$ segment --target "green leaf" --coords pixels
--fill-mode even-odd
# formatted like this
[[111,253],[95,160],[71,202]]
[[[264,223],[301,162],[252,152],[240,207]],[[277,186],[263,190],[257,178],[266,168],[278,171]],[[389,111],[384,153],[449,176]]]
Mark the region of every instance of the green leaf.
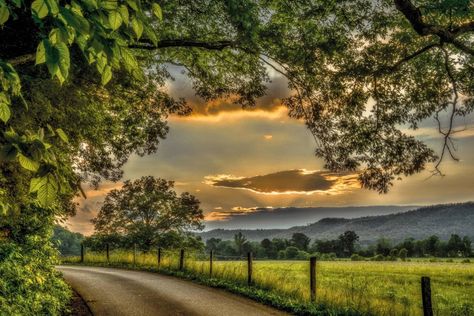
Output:
[[17,155],[18,151],[16,147],[10,144],[6,144],[8,145],[1,146],[0,149],[0,161],[11,161],[15,159]]
[[93,10],[94,10],[98,9],[98,5],[96,0],[83,0],[82,2],[85,4],[88,9],[92,11]]
[[129,23],[129,13],[128,9],[125,5],[121,5],[119,9],[119,11],[123,20],[124,23],[128,25]]
[[49,206],[53,204],[56,198],[58,190],[58,185],[53,175],[52,174],[48,174],[42,177],[33,178],[30,182],[30,192],[32,193],[37,192],[37,198],[40,203],[44,206]]
[[46,62],[46,51],[45,47],[44,40],[40,42],[37,48],[36,55],[36,65],[41,64]]
[[122,23],[122,19],[121,14],[117,11],[113,11],[109,13],[108,20],[110,25],[113,30],[117,30],[121,25]]
[[126,0],[127,4],[135,11],[139,11],[139,9],[135,0]]
[[0,6],[0,25],[2,25],[6,23],[8,21],[9,17],[9,10],[7,6]]
[[19,162],[22,167],[30,171],[36,172],[37,171],[39,167],[39,163],[24,155],[20,153],[18,155]]
[[100,2],[100,6],[103,8],[107,10],[113,10],[117,8],[118,7],[118,3],[117,0],[103,0]]
[[7,123],[11,116],[11,112],[9,107],[8,104],[0,101],[0,120],[1,120],[5,123]]
[[[61,75],[65,81],[66,78],[67,79],[70,66],[70,57],[69,50],[68,46],[64,43],[61,42],[56,45],[55,44],[55,48],[58,52],[59,58],[59,68]],[[60,79],[60,80],[62,84],[61,77]]]
[[152,5],[152,9],[155,16],[161,21],[163,19],[162,12],[160,5],[156,3],[153,3]]
[[76,34],[85,34],[89,33],[89,22],[82,16],[69,9],[62,7],[60,7],[60,14],[64,19],[70,27],[71,26],[76,32]]
[[59,9],[58,5],[57,0],[45,0],[49,10],[53,15],[57,15],[59,13]]
[[52,46],[48,39],[43,41],[45,47],[46,55],[46,64],[51,75],[51,76],[55,76],[59,70],[59,66],[60,58],[58,49],[56,47]]
[[56,132],[61,140],[66,143],[68,143],[69,142],[68,137],[64,131],[60,128],[56,129]]
[[122,48],[121,51],[122,59],[125,63],[125,65],[126,69],[130,71],[139,67],[138,64],[138,63],[135,57],[128,48]]
[[40,19],[42,19],[48,15],[49,11],[48,7],[45,0],[36,0],[32,3],[31,7],[32,9]]
[[105,66],[103,71],[102,74],[102,85],[106,85],[111,79],[112,78],[112,74],[111,67],[109,66]]
[[44,181],[44,185],[40,186],[39,190],[37,192],[37,197],[40,203],[44,206],[49,206],[53,204],[56,198],[58,190],[58,185],[56,181],[52,175],[48,175],[47,177],[46,175],[46,181]]
[[131,22],[132,28],[136,35],[138,40],[140,38],[143,32],[143,25],[141,21],[135,18],[133,18]]

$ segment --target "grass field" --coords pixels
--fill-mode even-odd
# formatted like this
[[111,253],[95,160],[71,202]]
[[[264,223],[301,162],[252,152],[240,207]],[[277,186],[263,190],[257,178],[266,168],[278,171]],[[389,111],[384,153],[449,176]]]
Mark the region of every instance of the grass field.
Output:
[[[383,315],[422,315],[420,280],[421,276],[431,276],[432,296],[435,315],[474,315],[474,263],[449,262],[430,262],[426,260],[408,262],[322,261],[317,262],[317,302],[330,306],[359,311],[364,314]],[[286,298],[291,301],[303,304],[309,304],[309,263],[305,261],[261,261],[255,260],[253,264],[253,275],[255,286]],[[214,261],[213,270],[213,277],[245,286],[247,279],[247,263],[243,259],[234,261]],[[187,256],[185,262],[185,269],[198,275],[209,275],[209,262],[198,258]],[[157,267],[157,254],[148,254],[138,254],[135,259],[136,267]],[[133,252],[114,251],[110,255],[110,264],[126,263],[133,264]],[[176,270],[179,264],[177,253],[163,253],[161,269]],[[85,262],[102,263],[107,261],[104,253],[87,253]],[[68,262],[77,262],[80,258],[75,257],[64,260]]]

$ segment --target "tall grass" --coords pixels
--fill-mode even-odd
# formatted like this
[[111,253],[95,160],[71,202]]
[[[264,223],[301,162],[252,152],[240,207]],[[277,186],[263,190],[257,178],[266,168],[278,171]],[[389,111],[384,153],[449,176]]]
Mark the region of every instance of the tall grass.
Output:
[[[420,280],[421,276],[431,276],[433,306],[436,315],[474,316],[474,263],[413,261],[409,262],[368,262],[336,261],[318,261],[317,266],[317,301],[328,306],[359,311],[363,313],[377,315],[422,315]],[[253,279],[256,287],[281,296],[300,304],[310,304],[309,281],[309,263],[305,261],[261,261],[255,260],[253,268]],[[213,265],[213,278],[228,281],[244,287],[247,281],[247,262],[243,260],[223,261],[216,260]],[[209,260],[201,255],[187,253],[185,257],[185,270],[196,275],[209,276]],[[110,252],[110,265],[134,265],[134,252],[116,250]],[[179,251],[164,251],[162,255],[160,268],[166,270],[177,270],[179,266]],[[135,259],[136,268],[157,268],[157,253],[145,253],[137,252]],[[105,253],[88,252],[85,258],[86,263],[106,263]],[[79,257],[65,258],[66,262],[79,262]]]

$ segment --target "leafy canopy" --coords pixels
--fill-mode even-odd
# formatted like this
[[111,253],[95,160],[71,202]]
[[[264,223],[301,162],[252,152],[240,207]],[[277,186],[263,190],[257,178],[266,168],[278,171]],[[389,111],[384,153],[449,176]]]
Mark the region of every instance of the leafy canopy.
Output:
[[147,249],[158,244],[161,236],[169,233],[183,234],[188,230],[202,229],[203,213],[199,206],[200,202],[192,195],[186,192],[179,195],[173,190],[174,182],[148,176],[132,181],[125,181],[123,187],[119,190],[112,190],[106,197],[103,205],[93,221],[97,235],[118,235],[129,239]]

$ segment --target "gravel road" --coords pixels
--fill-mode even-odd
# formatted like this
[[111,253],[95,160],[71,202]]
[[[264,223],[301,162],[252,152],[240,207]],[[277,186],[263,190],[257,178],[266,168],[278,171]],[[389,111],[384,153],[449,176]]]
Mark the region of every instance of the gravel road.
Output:
[[93,314],[97,316],[110,315],[118,316],[173,315],[198,315],[235,316],[239,315],[252,316],[281,315],[289,315],[282,312],[242,297],[228,293],[222,290],[206,287],[187,281],[154,273],[110,268],[75,266],[57,266],[58,270],[62,272],[66,281],[82,296],[89,306]]

